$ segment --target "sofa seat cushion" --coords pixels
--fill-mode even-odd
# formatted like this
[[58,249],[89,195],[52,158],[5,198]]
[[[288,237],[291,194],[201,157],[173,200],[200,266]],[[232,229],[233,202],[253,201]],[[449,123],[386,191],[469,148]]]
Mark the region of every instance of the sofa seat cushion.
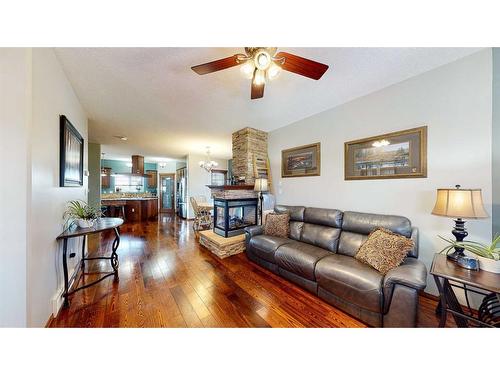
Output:
[[374,312],[382,312],[383,286],[383,275],[368,265],[362,263],[352,257],[337,254],[333,254],[320,260],[316,266],[315,274],[318,285],[324,289],[345,301]]
[[249,243],[250,251],[255,255],[271,263],[275,263],[275,259],[274,255],[276,250],[282,245],[294,241],[287,238],[283,238],[274,236],[264,235],[260,235],[251,238]]
[[315,281],[315,277],[314,272],[317,262],[321,259],[333,253],[309,244],[298,241],[293,241],[279,247],[274,254],[277,265],[282,268],[293,273],[309,280]]

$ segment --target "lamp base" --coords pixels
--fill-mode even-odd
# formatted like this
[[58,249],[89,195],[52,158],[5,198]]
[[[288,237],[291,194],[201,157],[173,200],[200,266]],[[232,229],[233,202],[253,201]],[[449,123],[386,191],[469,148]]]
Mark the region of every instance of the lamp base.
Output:
[[455,251],[452,253],[447,254],[447,259],[457,262],[459,257],[464,257],[463,249],[459,249],[461,250],[455,248]]
[[[460,218],[458,218],[453,221],[455,221],[455,225],[453,228],[452,234],[456,237],[456,241],[460,242],[464,240],[465,237],[467,237],[468,233],[466,230],[465,225],[465,221]],[[464,256],[464,249],[460,247],[456,246],[455,247],[455,251],[450,254],[446,254],[448,259],[456,262],[459,258]]]

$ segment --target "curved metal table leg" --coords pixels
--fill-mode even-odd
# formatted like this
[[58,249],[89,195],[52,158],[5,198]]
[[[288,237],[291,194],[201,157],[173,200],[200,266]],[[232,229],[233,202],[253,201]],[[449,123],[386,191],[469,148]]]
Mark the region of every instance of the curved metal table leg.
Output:
[[446,297],[444,289],[444,280],[442,285],[441,282],[438,276],[434,276],[434,279],[439,291],[440,295],[440,311],[441,315],[439,325],[440,328],[445,327],[447,316],[447,308]]
[[112,254],[110,260],[114,273],[114,279],[117,280],[119,279],[118,272],[119,263],[118,256],[116,252],[117,248],[119,247],[120,241],[120,234],[118,228],[114,228],[115,236],[115,238],[112,245]]
[[68,239],[64,237],[63,244],[63,265],[64,285],[64,301],[63,306],[65,307],[69,307],[68,294],[68,287],[69,289],[68,280],[68,276],[67,255]]

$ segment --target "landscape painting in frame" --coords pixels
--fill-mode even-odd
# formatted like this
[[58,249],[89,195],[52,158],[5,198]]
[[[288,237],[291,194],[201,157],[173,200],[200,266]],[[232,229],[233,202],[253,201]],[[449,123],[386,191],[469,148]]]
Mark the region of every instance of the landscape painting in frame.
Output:
[[60,117],[60,187],[75,187],[83,185],[83,164],[84,142],[83,138],[80,134],[67,118],[63,114]]
[[282,150],[282,177],[293,177],[316,176],[320,176],[320,143],[313,144],[297,147],[290,149]]
[[344,171],[346,180],[367,179],[410,178],[427,177],[427,126],[422,127],[386,134],[345,143],[345,160]]

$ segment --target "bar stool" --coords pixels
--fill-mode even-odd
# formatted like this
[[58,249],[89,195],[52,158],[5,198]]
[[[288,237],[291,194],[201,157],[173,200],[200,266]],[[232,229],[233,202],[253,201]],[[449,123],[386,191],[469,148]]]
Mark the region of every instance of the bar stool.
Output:
[[[125,209],[126,203],[124,202],[107,202],[106,205],[108,213],[114,217],[121,217],[124,221],[126,220]],[[117,211],[118,209],[118,213],[117,215]]]

